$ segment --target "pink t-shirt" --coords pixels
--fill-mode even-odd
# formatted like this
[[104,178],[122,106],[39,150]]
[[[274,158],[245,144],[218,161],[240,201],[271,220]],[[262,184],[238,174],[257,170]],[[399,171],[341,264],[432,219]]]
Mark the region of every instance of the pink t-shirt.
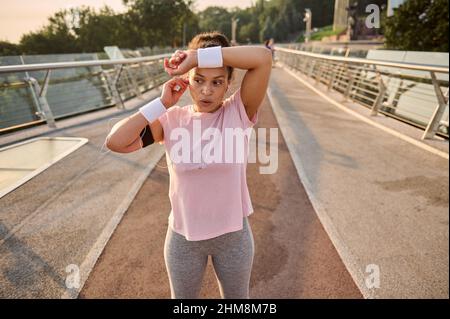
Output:
[[250,120],[247,115],[238,89],[233,95],[223,101],[222,107],[212,113],[196,112],[192,104],[184,107],[174,106],[159,118],[163,128],[167,162],[170,178],[169,196],[172,209],[169,216],[169,225],[176,232],[185,236],[187,240],[204,240],[242,229],[243,225],[243,218],[253,213],[253,209],[246,180],[246,172],[250,135],[258,118],[258,113]]

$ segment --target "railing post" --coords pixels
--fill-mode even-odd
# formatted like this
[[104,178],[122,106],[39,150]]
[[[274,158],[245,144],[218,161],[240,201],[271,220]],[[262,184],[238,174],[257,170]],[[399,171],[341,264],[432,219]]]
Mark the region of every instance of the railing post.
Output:
[[127,78],[129,77],[133,90],[138,98],[142,99],[142,95],[139,89],[139,87],[137,83],[137,81],[133,72],[132,71],[131,66],[130,66],[126,68]]
[[110,87],[110,91],[112,92],[113,99],[118,109],[123,109],[125,108],[119,92],[117,88],[117,83],[121,75],[122,69],[123,69],[123,65],[117,65],[119,66],[115,66],[115,70],[111,76],[111,74],[107,74],[107,80]]
[[305,74],[306,74],[306,68],[308,63],[308,59],[310,58],[304,57],[303,60],[303,62],[302,62],[300,71]]
[[346,50],[344,58],[345,56],[346,58],[349,57],[350,52],[350,48],[349,46]]
[[328,88],[327,88],[329,92],[333,87],[333,86],[337,73],[335,67],[334,69],[332,64],[331,66],[332,70],[332,72],[329,83],[328,84]]
[[316,85],[320,84],[321,78],[322,80],[323,68],[323,63],[320,61],[319,60],[318,67],[318,72],[316,78]]
[[448,102],[448,87],[445,96],[444,95],[441,90],[435,74],[434,72],[430,72],[431,78],[434,88],[438,102],[438,105],[435,110],[428,124],[422,137],[422,139],[430,139],[434,137],[436,133],[441,120]]
[[312,60],[311,68],[310,69],[308,75],[308,77],[312,77],[313,72],[315,67],[316,61],[317,60]]
[[52,70],[48,69],[45,76],[44,81],[42,88],[40,86],[38,82],[35,78],[30,77],[28,78],[33,87],[38,104],[43,116],[46,120],[47,124],[50,128],[56,128],[56,126],[53,114],[49,106],[46,96],[50,78]]
[[140,63],[139,65],[141,69],[141,71],[142,69],[144,74],[145,72],[145,77],[147,81],[146,82],[148,86],[152,85],[150,83],[150,79],[152,78],[148,68],[148,65],[145,63]]
[[[37,110],[34,114],[40,118],[41,119],[45,119],[45,117],[41,108],[40,104],[38,100],[37,94],[34,88],[34,86],[28,72],[26,70],[25,75],[24,82],[27,83],[31,93],[34,104]],[[22,55],[20,55],[20,59],[22,64],[25,65],[24,60]]]
[[354,78],[353,80],[353,75],[349,70],[349,68],[347,64],[346,66],[346,70],[348,78],[348,83],[344,96],[346,102],[349,99],[351,90],[352,89]]
[[379,92],[373,104],[371,111],[371,116],[375,116],[378,114],[379,108],[382,103],[384,99],[385,93],[387,89],[386,85],[385,85],[381,75],[377,70],[377,74],[376,76],[378,80],[379,84]]
[[295,64],[295,69],[298,71],[300,71],[300,62],[301,64],[300,60],[300,57],[296,56],[294,56]]

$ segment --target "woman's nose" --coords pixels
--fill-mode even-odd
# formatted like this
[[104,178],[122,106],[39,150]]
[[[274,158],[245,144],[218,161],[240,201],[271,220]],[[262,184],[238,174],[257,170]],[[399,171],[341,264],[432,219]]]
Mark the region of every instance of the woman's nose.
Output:
[[210,94],[212,93],[212,89],[209,85],[205,85],[203,87],[202,85],[202,89],[201,92],[206,95]]

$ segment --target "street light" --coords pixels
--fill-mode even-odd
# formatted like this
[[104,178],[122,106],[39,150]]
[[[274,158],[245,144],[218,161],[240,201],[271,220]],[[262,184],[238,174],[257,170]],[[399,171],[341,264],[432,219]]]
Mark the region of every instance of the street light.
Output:
[[231,24],[232,30],[232,41],[231,39],[232,45],[236,45],[237,44],[236,37],[237,24],[239,20],[239,18],[232,18]]
[[76,29],[77,31],[80,27],[80,11],[78,7],[70,6],[72,5],[68,5],[64,8],[66,9],[66,13],[64,16],[64,20],[66,24],[66,25],[69,29],[69,32],[75,35],[76,35]]
[[184,22],[183,27],[183,37],[182,42],[183,40],[183,48],[187,47],[186,46],[186,36],[187,26],[186,22]]
[[309,8],[305,8],[305,13],[303,21],[306,22],[305,40],[305,43],[309,42],[311,34],[311,29],[312,13],[310,9]]

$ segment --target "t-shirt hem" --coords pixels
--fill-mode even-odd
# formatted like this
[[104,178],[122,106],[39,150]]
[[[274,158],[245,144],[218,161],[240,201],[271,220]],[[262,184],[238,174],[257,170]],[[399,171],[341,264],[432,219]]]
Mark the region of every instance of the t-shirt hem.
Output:
[[182,231],[178,230],[173,227],[172,226],[172,230],[183,236],[189,241],[197,241],[211,239],[231,232],[238,231],[243,229],[243,225],[236,227],[232,227],[221,231],[203,235],[199,236],[188,236],[182,233]]

